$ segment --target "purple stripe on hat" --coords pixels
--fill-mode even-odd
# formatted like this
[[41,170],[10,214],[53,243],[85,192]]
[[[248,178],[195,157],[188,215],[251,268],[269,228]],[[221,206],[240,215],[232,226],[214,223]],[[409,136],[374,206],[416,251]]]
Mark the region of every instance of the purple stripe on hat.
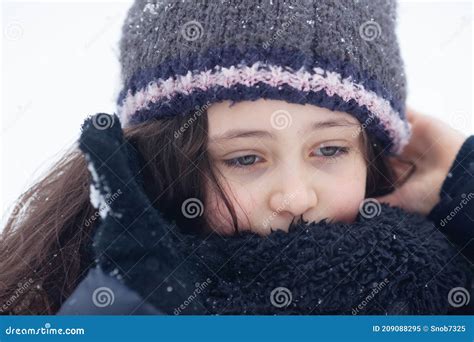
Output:
[[302,52],[298,50],[271,46],[266,49],[259,47],[247,47],[243,50],[231,45],[220,48],[210,48],[204,53],[184,55],[179,58],[170,58],[157,65],[151,67],[138,69],[126,83],[119,95],[117,102],[120,106],[124,99],[130,92],[134,94],[148,85],[152,80],[165,79],[179,75],[184,75],[190,70],[195,72],[211,70],[217,65],[227,68],[241,64],[252,65],[260,61],[264,61],[270,65],[279,65],[288,67],[293,70],[298,70],[302,67],[306,70],[311,70],[316,67],[329,71],[337,72],[343,78],[350,78],[355,82],[362,85],[367,89],[390,101],[391,106],[398,112],[404,114],[405,109],[403,103],[393,97],[392,93],[385,88],[374,76],[353,66],[347,61],[339,61],[335,58],[313,54],[310,58]]
[[[134,114],[149,108],[153,104],[165,103],[176,97],[189,96],[198,91],[208,91],[221,88],[230,89],[238,85],[248,88],[257,87],[261,84],[277,89],[285,85],[300,92],[302,96],[317,92],[323,92],[330,97],[336,96],[346,102],[350,101],[361,107],[366,107],[370,115],[365,119],[373,121],[375,117],[377,122],[389,136],[393,143],[391,151],[398,154],[408,142],[410,134],[410,126],[400,117],[404,117],[392,107],[389,101],[381,97],[374,92],[365,88],[350,77],[344,78],[337,72],[324,70],[318,67],[308,71],[303,68],[296,70],[286,67],[256,62],[250,66],[242,64],[235,66],[226,67],[216,66],[212,70],[193,72],[189,71],[184,75],[154,80],[145,87],[135,92],[129,91],[122,104],[119,108],[119,113],[123,126],[127,126],[133,119]],[[155,117],[167,115],[163,112],[156,112]],[[367,126],[374,123],[366,122]]]

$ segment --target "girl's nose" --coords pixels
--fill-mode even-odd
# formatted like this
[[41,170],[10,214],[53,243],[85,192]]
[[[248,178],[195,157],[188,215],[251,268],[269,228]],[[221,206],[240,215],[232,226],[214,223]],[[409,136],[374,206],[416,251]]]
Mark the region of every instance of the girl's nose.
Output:
[[300,187],[292,191],[277,191],[272,194],[270,200],[270,207],[274,212],[279,213],[285,212],[290,214],[296,217],[304,214],[316,206],[317,202],[317,197],[315,192],[313,188],[309,187]]

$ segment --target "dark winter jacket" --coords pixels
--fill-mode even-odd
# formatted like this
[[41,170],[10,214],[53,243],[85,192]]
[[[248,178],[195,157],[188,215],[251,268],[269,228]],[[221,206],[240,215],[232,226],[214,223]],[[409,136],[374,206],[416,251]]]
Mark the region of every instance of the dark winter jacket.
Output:
[[60,314],[353,314],[472,314],[473,275],[474,207],[471,197],[474,193],[474,137],[470,137],[464,144],[442,188],[440,201],[427,218],[383,204],[375,207],[369,214],[360,213],[354,223],[299,222],[292,225],[287,233],[277,230],[264,238],[248,232],[230,237],[223,237],[215,233],[204,236],[185,234],[173,222],[169,222],[153,207],[141,189],[140,179],[135,176],[141,165],[140,157],[129,143],[123,141],[122,132],[117,125],[98,131],[88,121],[84,125],[80,147],[88,159],[96,190],[105,198],[126,184],[127,192],[112,202],[95,235],[93,249],[95,264],[60,310]]

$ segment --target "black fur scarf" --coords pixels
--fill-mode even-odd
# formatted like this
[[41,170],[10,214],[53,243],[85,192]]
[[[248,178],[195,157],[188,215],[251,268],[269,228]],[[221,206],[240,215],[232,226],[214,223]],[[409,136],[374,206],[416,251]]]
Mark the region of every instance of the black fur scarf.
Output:
[[166,308],[166,301],[157,300],[156,306],[170,313],[178,314],[187,312],[217,314],[439,314],[470,312],[468,307],[455,310],[466,295],[462,288],[471,293],[473,270],[469,263],[426,218],[383,204],[377,216],[370,218],[359,215],[356,223],[350,224],[321,222],[317,223],[293,225],[288,233],[276,231],[265,237],[249,233],[224,238],[214,233],[205,238],[182,235],[176,231],[170,234],[169,248],[178,250],[184,260],[183,269],[192,270],[180,273],[187,276],[176,280],[184,285],[176,288],[191,304]]

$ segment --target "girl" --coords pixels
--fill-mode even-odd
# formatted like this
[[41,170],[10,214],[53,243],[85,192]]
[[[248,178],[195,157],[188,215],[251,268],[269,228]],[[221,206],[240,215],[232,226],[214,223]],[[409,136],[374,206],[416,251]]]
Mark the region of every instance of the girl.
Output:
[[121,43],[121,59],[124,88],[119,98],[119,115],[98,114],[85,120],[79,144],[44,179],[24,194],[1,236],[2,311],[17,314],[161,314],[424,314],[471,313],[472,269],[472,232],[468,217],[474,217],[472,170],[474,141],[420,114],[405,115],[405,78],[394,31],[395,5],[392,1],[269,1],[135,2],[126,18]]

